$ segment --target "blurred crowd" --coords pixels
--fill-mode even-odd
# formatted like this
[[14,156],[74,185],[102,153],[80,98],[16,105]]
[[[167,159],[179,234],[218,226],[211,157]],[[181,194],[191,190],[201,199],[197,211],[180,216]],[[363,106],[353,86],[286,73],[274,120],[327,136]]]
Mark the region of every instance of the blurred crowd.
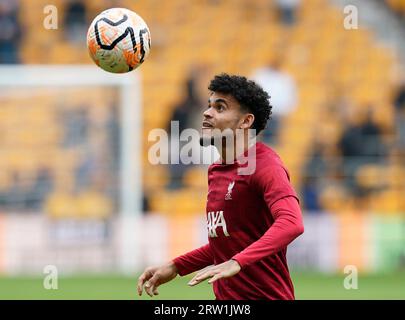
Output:
[[403,0],[384,0],[387,6],[402,19],[404,19],[405,17],[405,1]]
[[8,64],[19,63],[20,61],[19,54],[20,44],[22,37],[23,30],[19,19],[18,10],[18,0],[0,0],[0,30],[2,30],[0,34],[0,63]]
[[[395,111],[388,124],[380,119],[381,109],[388,106],[368,101],[360,103],[341,89],[331,98],[322,100],[323,88],[317,89],[323,80],[322,71],[330,77],[334,73],[327,68],[337,61],[340,74],[341,82],[353,80],[350,85],[362,86],[353,70],[346,71],[344,64],[340,65],[340,59],[355,57],[355,49],[350,57],[342,50],[341,56],[329,56],[335,43],[317,43],[313,25],[308,22],[299,25],[306,16],[321,19],[321,14],[311,9],[309,2],[297,0],[282,0],[264,1],[256,0],[255,7],[262,15],[260,5],[268,9],[259,23],[272,23],[267,31],[269,44],[257,43],[255,54],[263,57],[259,66],[244,48],[251,44],[251,31],[245,31],[245,41],[227,57],[232,61],[233,70],[244,68],[243,74],[253,79],[269,92],[273,109],[272,118],[259,139],[278,150],[284,150],[292,137],[298,140],[301,134],[289,135],[291,119],[301,112],[301,117],[313,117],[304,110],[315,101],[322,101],[322,109],[338,126],[335,140],[316,132],[305,150],[304,160],[295,176],[304,209],[308,212],[316,212],[341,209],[350,201],[356,209],[369,208],[370,200],[392,189],[397,174],[390,180],[384,177],[396,167],[399,173],[405,167],[405,82],[397,86],[386,85],[390,90],[389,107]],[[0,189],[0,211],[35,211],[47,208],[52,211],[68,211],[72,208],[59,204],[77,202],[84,207],[111,208],[102,212],[117,210],[120,143],[120,125],[118,105],[111,105],[107,115],[99,121],[89,105],[84,104],[73,108],[61,107],[56,120],[63,133],[58,143],[59,148],[66,151],[77,150],[73,185],[61,191],[54,170],[41,166],[28,184],[21,172],[13,171],[10,182]],[[215,69],[217,53],[221,66],[228,64],[221,55],[223,50],[208,48],[203,59],[184,57],[188,67],[183,67],[178,55],[184,51],[184,47],[168,45],[175,37],[164,39],[163,33],[154,32],[154,58],[141,68],[151,68],[145,75],[145,124],[145,130],[158,126],[170,130],[172,121],[179,121],[180,131],[186,128],[199,129],[207,98],[206,86]],[[168,192],[169,197],[197,185],[200,194],[207,181],[195,182],[203,176],[196,166],[179,163],[154,170],[145,169],[147,179],[143,206],[145,211],[156,210],[163,201],[153,202],[150,198],[164,199],[153,187],[160,188],[159,192]],[[32,52],[21,48],[26,30],[21,20],[20,4],[19,0],[0,0],[0,64],[27,63],[22,52]],[[84,0],[65,0],[61,22],[62,38],[70,47],[85,53],[85,37],[88,26],[98,7],[93,2]],[[150,23],[154,30],[162,30],[161,20],[172,24],[175,19],[165,12],[167,8],[150,14]],[[176,28],[177,35],[198,42],[203,35],[194,33],[186,28]],[[223,14],[230,14],[225,0],[205,0],[212,10],[220,6]],[[396,12],[405,12],[405,1],[385,0]],[[363,34],[352,41],[360,48],[368,46],[369,36]],[[335,39],[343,38],[333,25],[334,11],[324,23],[333,30]],[[314,56],[320,64],[305,62],[310,53],[304,50],[305,46],[318,50]],[[127,6],[129,2],[105,0],[103,7]],[[187,1],[174,1],[180,5],[172,10],[193,10]],[[234,41],[232,27],[223,30],[233,46],[240,45]],[[200,30],[201,26],[181,15],[177,18]],[[318,30],[320,39],[328,39],[330,30]],[[241,16],[235,25],[253,22]],[[240,0],[240,6],[254,6],[253,2]],[[64,57],[55,51],[56,63]],[[377,79],[375,88],[386,80]],[[212,27],[211,34],[218,35],[217,30]],[[289,34],[294,44],[289,47]],[[298,151],[293,157],[303,156]],[[234,9],[239,14],[245,10]],[[396,210],[405,209],[399,205]]]

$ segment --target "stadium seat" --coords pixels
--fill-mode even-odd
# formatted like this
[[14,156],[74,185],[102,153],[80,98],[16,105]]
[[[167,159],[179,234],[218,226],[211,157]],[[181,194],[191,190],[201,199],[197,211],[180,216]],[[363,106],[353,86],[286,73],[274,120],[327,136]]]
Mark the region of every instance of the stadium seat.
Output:
[[[143,133],[145,141],[151,128],[166,128],[174,104],[181,98],[181,88],[187,76],[188,69],[197,61],[206,62],[213,72],[225,71],[242,73],[249,76],[255,68],[265,65],[275,56],[282,53],[284,58],[283,69],[291,73],[297,80],[300,100],[295,112],[290,115],[281,129],[279,149],[298,188],[301,184],[306,157],[319,131],[328,136],[327,142],[331,147],[336,143],[342,130],[342,123],[335,117],[325,118],[324,108],[336,98],[330,91],[344,92],[358,111],[372,101],[380,107],[375,110],[375,119],[388,131],[393,125],[393,109],[390,103],[392,80],[391,72],[396,64],[396,60],[390,49],[379,46],[371,32],[361,28],[355,32],[346,32],[341,25],[341,11],[325,0],[302,1],[298,14],[297,23],[290,29],[278,22],[274,3],[266,0],[244,1],[221,1],[214,3],[203,1],[190,2],[181,0],[169,1],[136,1],[123,0],[122,5],[139,12],[150,23],[151,31],[164,29],[164,36],[156,40],[151,59],[141,67],[143,82]],[[25,63],[90,63],[86,49],[67,44],[61,32],[44,32],[42,25],[30,13],[36,11],[41,13],[46,1],[21,0],[21,13],[28,35],[20,52]],[[62,134],[60,125],[49,120],[56,115],[55,100],[31,100],[36,109],[43,105],[52,107],[26,117],[29,128],[46,127],[48,133],[29,135],[26,130],[11,136],[6,132],[2,139],[6,144],[19,143],[34,146],[42,145],[43,149],[60,151],[57,161],[53,156],[48,160],[56,174],[58,183],[67,187],[72,183],[68,177],[77,161],[76,156],[71,156],[59,144]],[[164,191],[169,174],[164,166],[151,168],[144,154],[144,184],[146,189],[172,203],[170,199],[183,199],[178,211],[191,213],[195,208],[189,204],[184,192],[205,186],[201,169],[191,169],[184,178],[185,189],[171,193]],[[64,108],[79,108],[82,102],[89,97],[101,106],[108,106],[107,99],[114,96],[110,93],[100,94],[97,90],[93,92],[68,94],[72,103]],[[7,128],[12,128],[20,113],[12,106],[4,111],[0,109],[0,122]],[[107,2],[86,0],[89,21],[105,6]],[[170,212],[174,209],[164,201],[153,200],[153,209]],[[405,2],[401,0],[386,0],[390,6],[396,10],[405,12]],[[65,2],[58,0],[53,2],[60,8],[59,24],[63,19]],[[336,193],[324,191],[332,197],[339,198],[340,190]],[[329,207],[344,207],[334,200]],[[19,160],[14,159],[9,162],[15,166]],[[60,162],[66,162],[66,166],[62,167]],[[144,152],[149,147],[146,142]]]

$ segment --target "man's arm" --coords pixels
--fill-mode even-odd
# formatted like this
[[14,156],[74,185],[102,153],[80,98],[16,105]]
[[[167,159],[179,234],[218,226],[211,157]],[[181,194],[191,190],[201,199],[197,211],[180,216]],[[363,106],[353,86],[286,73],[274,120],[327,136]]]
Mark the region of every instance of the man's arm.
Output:
[[255,262],[279,251],[285,247],[297,237],[304,232],[301,210],[299,206],[298,199],[289,181],[289,177],[286,171],[280,166],[269,166],[260,171],[255,173],[251,182],[253,187],[262,195],[273,217],[274,222],[262,237],[224,263],[208,268],[197,273],[194,278],[190,281],[189,285],[195,285],[208,278],[210,283],[222,278],[232,277],[236,274],[245,266]]
[[150,267],[146,268],[142,275],[138,279],[138,287],[137,285],[138,294],[141,296],[145,286],[145,291],[149,296],[158,295],[157,289],[160,285],[170,281],[176,277],[178,273],[177,269],[173,262],[171,261],[164,265],[157,267]]
[[271,207],[272,214],[275,220],[271,227],[265,232],[263,236],[239,253],[232,257],[232,259],[237,261],[242,268],[277,252],[284,248],[296,238],[304,232],[304,229],[301,212],[297,199],[291,196],[289,196],[276,201]]
[[191,251],[172,260],[173,261],[177,269],[180,276],[186,275],[193,272],[204,268],[207,266],[214,264],[213,255],[209,243],[199,248]]
[[273,254],[283,249],[296,238],[304,232],[304,228],[303,224],[301,211],[296,193],[290,182],[288,173],[281,165],[271,165],[264,168],[252,176],[251,184],[263,198],[274,220],[274,222],[261,238],[256,241],[232,258],[238,262],[242,268],[265,257]]
[[142,295],[144,287],[147,294],[151,296],[158,295],[157,289],[160,285],[170,281],[175,278],[178,274],[182,276],[201,269],[214,263],[212,253],[209,244],[184,254],[161,266],[157,267],[147,267],[138,280],[138,294]]

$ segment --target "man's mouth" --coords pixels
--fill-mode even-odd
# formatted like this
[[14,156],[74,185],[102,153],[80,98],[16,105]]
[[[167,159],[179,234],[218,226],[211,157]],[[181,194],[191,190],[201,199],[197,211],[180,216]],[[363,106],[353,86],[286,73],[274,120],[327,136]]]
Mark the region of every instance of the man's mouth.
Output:
[[213,128],[214,126],[210,123],[206,121],[203,121],[202,126],[202,128]]

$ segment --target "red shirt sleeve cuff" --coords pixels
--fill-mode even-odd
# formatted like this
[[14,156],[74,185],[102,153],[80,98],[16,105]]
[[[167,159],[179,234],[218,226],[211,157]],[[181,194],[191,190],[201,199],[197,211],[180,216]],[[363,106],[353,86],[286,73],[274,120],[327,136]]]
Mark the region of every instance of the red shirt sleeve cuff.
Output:
[[181,257],[178,257],[172,260],[176,267],[177,271],[180,276],[183,276],[188,274],[191,273],[187,268],[183,265]]
[[246,265],[242,255],[243,254],[239,253],[237,254],[230,259],[237,261],[240,266],[242,270],[243,269],[245,265]]

